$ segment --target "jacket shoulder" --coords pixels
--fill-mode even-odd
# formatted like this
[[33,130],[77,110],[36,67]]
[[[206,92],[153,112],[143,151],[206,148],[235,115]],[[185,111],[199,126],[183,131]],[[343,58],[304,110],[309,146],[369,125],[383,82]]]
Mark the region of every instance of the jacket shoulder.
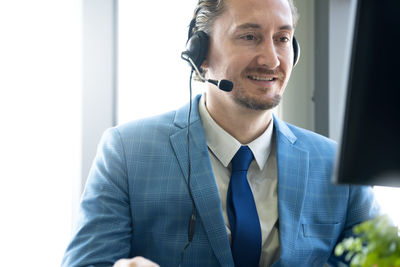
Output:
[[322,150],[328,152],[335,153],[337,148],[337,142],[327,137],[309,130],[301,128],[285,122],[287,126],[297,138],[295,142],[298,146],[305,148],[309,150],[316,150],[320,151]]
[[156,133],[160,131],[164,132],[174,127],[174,120],[176,111],[171,111],[166,113],[150,117],[144,118],[139,119],[124,123],[117,126],[115,128],[121,135],[121,137],[132,136],[143,134],[147,134],[150,132]]

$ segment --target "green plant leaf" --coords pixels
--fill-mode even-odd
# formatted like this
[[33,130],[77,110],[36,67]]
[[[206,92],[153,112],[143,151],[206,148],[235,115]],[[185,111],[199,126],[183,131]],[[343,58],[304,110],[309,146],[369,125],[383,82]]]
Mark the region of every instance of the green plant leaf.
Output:
[[400,236],[398,227],[394,226],[391,221],[389,216],[385,215],[381,215],[371,220],[362,223],[354,227],[353,232],[358,236],[346,238],[335,247],[335,255],[341,256],[345,253],[347,253],[345,257],[347,261],[350,261],[350,267],[369,267],[373,266],[384,267],[400,267]]

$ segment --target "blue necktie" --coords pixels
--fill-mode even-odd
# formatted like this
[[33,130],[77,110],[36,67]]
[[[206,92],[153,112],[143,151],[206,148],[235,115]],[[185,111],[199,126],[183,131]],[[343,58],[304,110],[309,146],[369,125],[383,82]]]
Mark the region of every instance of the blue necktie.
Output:
[[227,200],[227,210],[231,233],[231,248],[234,261],[236,267],[255,267],[259,265],[262,241],[261,240],[261,229],[255,203],[251,190],[246,177],[249,166],[253,158],[253,155],[250,149],[246,146],[241,146],[241,147],[232,160],[232,172],[231,179],[229,184]]

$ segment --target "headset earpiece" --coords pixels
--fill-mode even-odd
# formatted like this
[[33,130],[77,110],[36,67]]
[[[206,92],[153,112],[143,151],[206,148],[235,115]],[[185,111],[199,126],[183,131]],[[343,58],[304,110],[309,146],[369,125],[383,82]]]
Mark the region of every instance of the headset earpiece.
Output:
[[206,58],[208,50],[209,42],[209,38],[207,34],[203,31],[198,31],[189,38],[186,45],[186,49],[185,53],[191,58],[197,67],[199,69]]
[[300,46],[296,38],[294,37],[296,36],[293,36],[293,40],[292,42],[294,55],[293,68],[298,63],[300,56]]

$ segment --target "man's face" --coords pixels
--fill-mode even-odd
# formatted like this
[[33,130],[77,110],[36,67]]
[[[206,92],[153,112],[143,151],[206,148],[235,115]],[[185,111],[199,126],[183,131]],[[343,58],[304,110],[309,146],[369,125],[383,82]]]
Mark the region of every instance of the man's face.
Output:
[[214,79],[229,79],[235,84],[232,92],[224,95],[240,105],[254,110],[266,110],[272,108],[278,104],[286,86],[292,70],[293,58],[292,38],[294,29],[292,23],[291,9],[287,0],[227,0],[225,12],[215,21],[210,36],[210,46],[209,53],[204,65],[207,77]]

